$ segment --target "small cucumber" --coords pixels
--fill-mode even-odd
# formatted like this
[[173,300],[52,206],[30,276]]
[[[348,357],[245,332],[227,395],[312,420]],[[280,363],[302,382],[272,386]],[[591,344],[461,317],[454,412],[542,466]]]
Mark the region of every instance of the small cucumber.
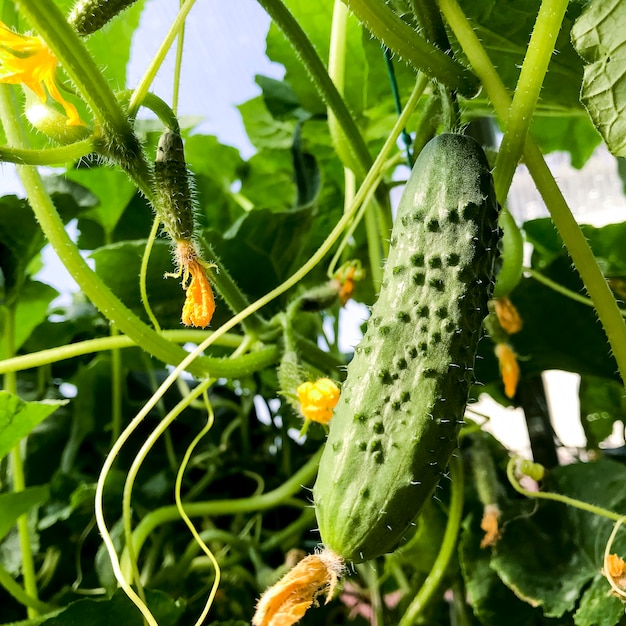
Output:
[[347,368],[347,377],[333,417],[313,493],[322,543],[340,556],[357,564],[394,550],[399,545],[442,476],[457,445],[458,432],[472,383],[475,354],[494,281],[494,267],[500,233],[498,226],[498,208],[489,167],[481,146],[472,138],[458,134],[443,134],[430,141],[417,159],[399,205],[379,298],[373,307],[366,332]]

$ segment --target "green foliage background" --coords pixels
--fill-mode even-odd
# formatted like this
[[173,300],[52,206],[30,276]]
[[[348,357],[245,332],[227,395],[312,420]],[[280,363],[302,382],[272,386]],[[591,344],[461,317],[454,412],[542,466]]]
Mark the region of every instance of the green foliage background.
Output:
[[[0,367],[7,390],[0,395],[0,622],[14,625],[142,624],[141,614],[120,589],[94,522],[95,482],[117,436],[149,400],[177,361],[164,362],[123,336],[83,293],[77,291],[68,304],[55,305],[56,290],[36,279],[46,240],[27,200],[5,195],[0,200]],[[313,423],[305,438],[297,436],[303,421],[280,393],[277,368],[285,347],[284,314],[299,295],[326,283],[329,254],[300,281],[260,310],[254,333],[241,324],[206,351],[202,373],[217,378],[208,392],[216,421],[193,453],[183,481],[183,503],[196,506],[193,520],[221,566],[222,580],[206,624],[249,624],[258,595],[286,571],[290,550],[313,551],[319,542],[308,486],[314,481],[316,454],[325,440],[324,428]],[[280,28],[273,23],[267,36],[267,58],[286,67],[285,81],[257,76],[261,94],[237,107],[255,152],[250,158],[183,123],[187,163],[194,176],[198,246],[237,285],[245,301],[252,303],[280,285],[311,258],[342,216],[347,189],[343,163],[329,124],[325,101]],[[612,522],[601,515],[520,496],[506,479],[507,450],[480,431],[469,412],[460,445],[466,471],[465,508],[454,556],[419,624],[611,626],[626,623],[623,601],[612,595],[601,571]],[[551,468],[543,487],[621,514],[625,510],[623,450],[605,452],[600,445],[624,419],[624,394],[617,363],[593,308],[579,297],[586,292],[568,251],[549,217],[522,224],[525,241],[533,248],[528,268],[510,295],[524,322],[523,330],[509,338],[521,364],[521,388],[552,368],[580,374],[580,416],[588,443],[571,464]],[[581,168],[602,141],[616,157],[624,157],[623,77],[626,4],[614,1],[570,1],[530,128],[542,152],[568,151],[573,166]],[[132,499],[133,526],[146,531],[137,560],[148,605],[161,626],[192,624],[201,612],[216,572],[173,509],[175,477],[186,449],[207,421],[206,406],[194,401],[156,443],[139,470]],[[95,274],[141,320],[150,325],[137,280],[154,216],[148,200],[116,164],[82,154],[44,181],[60,219],[77,227],[77,248],[92,260]],[[402,547],[379,561],[351,570],[337,598],[303,617],[302,624],[397,624],[434,565],[446,522],[451,485],[445,480]],[[350,13],[345,34],[347,70],[343,97],[373,161],[399,116],[380,42]],[[509,92],[513,94],[541,3],[464,0],[460,3]],[[300,313],[287,321],[304,372],[341,381],[349,354],[342,354],[337,340],[341,311],[337,301],[322,312]],[[145,276],[148,301],[169,345],[198,345],[208,334],[179,326],[184,294],[177,279],[163,277],[172,270],[172,246],[161,237],[154,242]],[[105,484],[104,508],[118,552],[125,550],[121,517],[124,482],[137,451],[167,413],[203,378],[186,375],[153,407],[122,449]],[[84,43],[114,90],[125,89],[131,41],[145,3],[141,0]],[[599,228],[583,225],[583,233],[617,298],[624,298],[626,222]],[[477,449],[486,446],[502,514],[500,542],[480,549],[483,502],[471,477]],[[289,0],[285,3],[323,60],[328,60],[334,1]],[[371,306],[378,288],[370,232],[360,223],[340,259],[358,261],[365,271],[353,299]],[[521,395],[505,398],[491,338],[481,342],[474,397],[486,392],[504,405],[529,407]],[[480,137],[493,153],[484,125],[497,126],[492,104],[485,89],[472,99],[458,98],[459,123]],[[429,107],[439,94],[435,85],[426,89],[405,129],[417,140],[444,130],[445,113]],[[405,104],[415,85],[415,71],[396,54],[393,61],[399,100]],[[23,533],[32,549],[39,598],[24,599]],[[152,161],[161,127],[137,121],[135,130]],[[415,2],[395,0],[382,4],[416,30]],[[230,310],[217,273],[218,308],[210,328],[218,329],[239,311]],[[405,158],[399,146],[376,197],[386,210],[394,170]],[[11,458],[22,447],[26,488],[16,491]],[[4,2],[3,11],[22,32],[28,27],[19,3]],[[30,147],[43,153],[56,143],[25,125]],[[448,31],[454,57],[469,65],[459,41]],[[230,364],[227,357],[246,340],[251,352]],[[623,534],[619,533],[611,551],[625,554]],[[377,244],[383,251],[388,234],[379,227]],[[54,0],[53,4],[67,13],[70,0]],[[91,112],[77,99],[84,120]]]

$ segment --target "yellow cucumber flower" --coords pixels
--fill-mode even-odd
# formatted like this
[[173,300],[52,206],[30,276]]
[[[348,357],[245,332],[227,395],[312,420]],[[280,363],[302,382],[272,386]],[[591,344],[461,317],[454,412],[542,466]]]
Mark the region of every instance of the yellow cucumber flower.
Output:
[[502,329],[509,334],[513,334],[519,332],[524,325],[517,309],[508,297],[502,297],[496,299],[494,304],[497,317]]
[[510,399],[514,397],[516,392],[520,376],[520,370],[515,353],[509,345],[504,343],[496,344],[495,353],[499,363],[501,375],[504,385],[505,395]]
[[182,240],[177,242],[176,258],[179,270],[174,276],[182,276],[182,285],[186,292],[186,297],[182,312],[182,322],[187,326],[205,327],[209,325],[216,307],[212,289],[206,273],[206,268],[211,266],[201,259],[193,242]]
[[12,31],[4,23],[0,22],[0,83],[13,84],[21,84],[27,87],[37,95],[42,102],[46,102],[48,95],[62,105],[67,116],[67,125],[83,125],[76,108],[61,95],[56,81],[57,59],[42,39],[37,36],[23,35]]
[[303,416],[308,420],[314,421],[323,424],[328,424],[332,417],[333,410],[339,399],[340,391],[336,384],[331,380],[327,378],[321,378],[314,382],[305,382],[297,387],[297,394]]
[[258,603],[252,622],[253,626],[291,626],[299,622],[309,607],[318,604],[317,599],[320,595],[326,595],[326,604],[330,601],[338,581],[344,570],[344,563],[340,557],[328,550],[324,550],[318,554],[309,555],[303,559],[274,585],[265,591]]

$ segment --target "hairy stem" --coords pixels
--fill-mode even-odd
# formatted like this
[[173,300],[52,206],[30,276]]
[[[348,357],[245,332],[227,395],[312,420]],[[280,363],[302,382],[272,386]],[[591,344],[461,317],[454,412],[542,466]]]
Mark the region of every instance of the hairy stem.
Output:
[[396,54],[407,61],[417,70],[466,96],[473,96],[478,91],[478,81],[469,71],[434,45],[428,42],[395,14],[388,4],[375,0],[343,0],[362,23],[380,40]]

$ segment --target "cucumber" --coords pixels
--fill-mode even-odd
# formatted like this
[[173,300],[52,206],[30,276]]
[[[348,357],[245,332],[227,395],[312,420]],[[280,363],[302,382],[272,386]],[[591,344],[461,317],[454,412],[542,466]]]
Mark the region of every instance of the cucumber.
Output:
[[335,411],[313,491],[316,513],[323,544],[341,557],[356,564],[395,550],[410,529],[425,502],[430,498],[457,446],[458,432],[472,383],[475,355],[494,282],[494,265],[499,241],[498,208],[489,166],[481,146],[472,138],[458,134],[441,134],[429,142],[418,157],[402,196],[395,221],[379,298],[373,306],[366,332],[347,368],[347,377]]

